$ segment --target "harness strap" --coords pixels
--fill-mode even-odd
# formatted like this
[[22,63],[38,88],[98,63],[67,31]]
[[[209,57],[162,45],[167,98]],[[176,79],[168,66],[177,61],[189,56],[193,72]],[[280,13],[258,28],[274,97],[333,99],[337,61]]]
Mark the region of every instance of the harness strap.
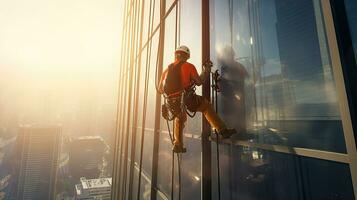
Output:
[[180,90],[182,91],[175,92],[171,94],[165,96],[167,96],[167,98],[173,98],[177,97],[183,93],[184,91],[185,90]]
[[[190,95],[194,95],[195,93],[195,86],[193,83],[189,88],[169,95],[163,94],[165,100],[164,101],[164,105],[162,105],[162,116],[166,119],[170,121],[171,121],[176,117],[177,117],[184,112],[191,118],[195,117],[196,113],[197,112],[191,112],[187,109],[186,108],[186,97]],[[175,109],[177,105],[173,105],[170,102],[177,100],[177,102],[180,98],[180,112],[176,112],[177,110]],[[171,115],[169,113],[170,111]]]

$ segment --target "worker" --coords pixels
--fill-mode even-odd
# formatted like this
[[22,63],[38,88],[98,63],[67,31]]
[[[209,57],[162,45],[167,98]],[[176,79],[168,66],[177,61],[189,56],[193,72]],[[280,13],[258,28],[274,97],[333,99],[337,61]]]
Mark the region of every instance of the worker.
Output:
[[186,61],[190,58],[190,51],[188,47],[184,46],[181,46],[175,50],[175,61],[171,64],[168,67],[162,74],[159,84],[159,92],[166,95],[168,105],[174,113],[174,131],[173,151],[176,153],[182,153],[186,152],[183,143],[183,131],[187,117],[186,112],[182,110],[182,101],[190,112],[202,112],[205,117],[213,129],[215,129],[221,138],[229,138],[236,133],[236,129],[231,129],[227,127],[214,110],[209,101],[205,98],[194,93],[194,87],[202,85],[205,80],[205,77],[209,77],[209,73],[211,72],[212,62],[208,62],[203,65],[203,71],[199,76],[194,65]]

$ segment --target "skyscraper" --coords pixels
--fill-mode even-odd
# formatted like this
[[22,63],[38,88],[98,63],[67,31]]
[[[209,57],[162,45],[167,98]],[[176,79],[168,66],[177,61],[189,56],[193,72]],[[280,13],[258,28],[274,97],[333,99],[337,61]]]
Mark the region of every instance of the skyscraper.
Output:
[[[289,87],[285,87],[282,91],[284,98],[281,107],[284,107],[284,118],[295,119],[305,117],[323,116],[324,115],[334,116],[337,111],[337,100],[335,91],[330,88],[334,87],[325,34],[323,28],[323,20],[321,16],[321,7],[316,1],[306,0],[297,1],[291,0],[275,0],[277,40],[278,44],[280,60],[282,67],[282,78]],[[327,113],[331,110],[331,114]]]
[[17,139],[16,150],[15,179],[17,187],[14,193],[16,199],[31,200],[37,199],[46,200],[50,200],[54,199],[55,193],[57,169],[58,167],[58,160],[60,151],[61,137],[61,127],[57,126],[47,126],[43,127],[39,126],[26,126],[20,127],[20,131]]
[[280,59],[283,66],[282,72],[286,78],[296,80],[310,80],[317,77],[322,78],[317,75],[321,75],[323,70],[320,52],[320,47],[314,12],[314,6],[312,0],[293,1],[295,0],[275,0],[277,21],[276,26],[278,37],[278,43],[280,54]]
[[83,136],[76,138],[72,139],[70,143],[69,162],[69,169],[72,176],[77,183],[81,177],[92,178],[96,178],[100,177],[101,169],[103,166],[103,160],[105,152],[108,147],[105,143],[102,137],[98,136]]
[[111,192],[112,178],[89,179],[84,178],[83,176],[80,180],[80,184],[75,185],[75,189],[76,195],[75,199],[78,200],[96,200],[94,199],[109,200],[111,197]]

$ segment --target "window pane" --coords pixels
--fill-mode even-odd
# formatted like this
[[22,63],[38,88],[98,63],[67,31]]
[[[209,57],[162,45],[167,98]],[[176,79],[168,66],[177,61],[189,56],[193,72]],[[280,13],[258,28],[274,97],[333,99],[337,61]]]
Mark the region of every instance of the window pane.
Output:
[[[180,16],[180,28],[179,41],[180,45],[187,45],[190,49],[191,55],[188,61],[194,65],[199,73],[201,72],[202,61],[202,54],[201,56],[202,51],[201,26],[202,28],[201,21],[201,0],[183,0],[179,2],[181,7]],[[202,115],[199,111],[194,118],[188,118],[188,120],[186,128],[186,132],[192,134],[201,135]],[[202,87],[196,87],[196,93],[201,95]]]
[[140,199],[145,200],[150,200],[151,190],[151,183],[149,178],[144,175],[142,175],[141,184]]
[[156,91],[156,85],[155,87],[158,77],[155,75],[156,71],[157,57],[157,53],[159,38],[159,33],[158,31],[152,39],[150,59],[150,66],[148,80],[148,98],[147,102],[146,119],[146,123],[145,127],[148,128],[153,129],[155,124],[155,119],[156,99],[157,92]]
[[[352,98],[354,102],[356,98],[351,96],[355,96],[355,83],[354,81],[356,76],[357,54],[357,12],[356,14],[357,6],[357,2],[350,0],[346,0],[342,1],[333,1],[333,7],[336,13],[335,14],[336,16],[334,17],[338,24],[336,27],[336,31],[341,33],[340,45],[347,46],[345,47],[339,47],[347,50],[341,54],[341,60],[345,73],[345,79],[350,81],[345,81],[346,87],[350,87],[352,90],[347,90],[348,96]],[[349,38],[344,36],[344,31],[341,30],[342,26],[346,30],[350,31],[351,40],[352,44],[348,42],[343,45],[341,39],[349,40]],[[347,23],[344,17],[345,13],[341,14],[340,12],[344,9],[338,9],[338,7],[343,7],[344,5],[347,17]],[[355,139],[357,145],[357,131],[354,131]],[[353,113],[354,111],[353,106],[350,107],[350,112]],[[352,59],[351,53],[355,54],[355,59]],[[351,120],[355,120],[353,116]],[[351,105],[356,104],[351,102]],[[343,4],[339,6],[338,4]],[[354,114],[350,115],[354,116]],[[353,50],[353,52],[350,51]]]
[[144,5],[144,12],[142,14],[144,15],[142,31],[143,37],[143,41],[142,45],[144,45],[148,39],[148,29],[150,25],[150,20],[151,22],[150,14],[152,17],[152,11],[150,13],[150,6],[152,10],[152,8],[153,7],[149,4],[153,2],[149,0],[147,1],[143,1]]
[[162,1],[158,0],[152,0],[153,2],[153,8],[154,18],[153,25],[154,27],[153,26],[154,29],[159,25],[160,21],[160,2]]
[[[145,79],[147,68],[147,64],[148,60],[147,55],[148,47],[144,48],[141,54],[141,67],[140,72],[139,89],[139,94],[144,94],[145,90],[145,84],[146,80]],[[144,111],[144,95],[142,95],[142,98],[138,98],[138,127],[140,127],[142,126]]]
[[[151,42],[151,50],[148,46],[143,52],[142,59],[141,77],[140,88],[141,88],[139,94],[140,98],[139,103],[139,108],[138,112],[142,114],[138,115],[143,118],[145,113],[145,124],[142,119],[138,119],[139,122],[137,128],[138,132],[137,149],[137,158],[139,162],[141,147],[141,142],[142,130],[144,134],[143,152],[142,167],[142,174],[144,174],[146,178],[151,178],[152,167],[152,163],[153,141],[154,131],[153,133],[155,122],[154,120],[156,104],[155,106],[156,95],[155,86],[156,76],[155,78],[156,68],[156,60],[158,45],[158,31],[154,36]],[[145,94],[145,86],[147,86],[147,99],[145,103]],[[147,52],[150,59],[149,61],[146,56]],[[146,104],[146,108],[144,111],[144,104]],[[149,50],[148,52],[145,50]],[[140,189],[143,190],[143,188]]]
[[351,33],[352,40],[355,56],[356,57],[355,60],[357,60],[357,12],[356,14],[357,6],[357,2],[353,0],[344,0],[347,14],[348,22],[350,30],[350,35]]
[[[142,173],[146,174],[146,176],[151,178],[152,163],[153,137],[153,129],[154,125],[152,121],[147,120],[154,117],[154,111],[152,108],[156,105],[148,105],[149,101],[154,102],[156,97],[148,93],[146,103],[147,103],[146,108],[144,111],[145,97],[145,84],[150,82],[150,76],[154,76],[152,68],[155,69],[156,53],[153,53],[148,57],[152,60],[147,59],[147,54],[151,53],[146,51],[151,48],[144,48],[142,54],[142,58],[141,63],[142,63],[140,76],[139,93],[140,98],[138,98],[138,122],[137,126],[136,161],[139,165],[141,149],[143,147],[142,164]],[[153,38],[152,42],[151,51],[156,52],[158,47],[158,32]],[[143,132],[144,134],[144,142],[141,148],[141,142]],[[143,119],[145,113],[145,124],[143,124],[144,120]]]
[[[166,27],[165,32],[164,67],[165,70],[168,65],[174,61],[174,52],[176,48],[176,45],[187,45],[191,51],[191,58],[187,61],[195,64],[199,72],[200,71],[201,55],[201,34],[200,1],[181,1],[182,6],[180,20],[186,22],[181,24],[177,24],[182,32],[175,33],[176,21],[176,13],[174,9],[167,18],[165,24]],[[182,199],[199,199],[201,196],[200,184],[201,186],[201,161],[196,159],[200,157],[201,149],[200,140],[193,139],[192,134],[197,135],[201,135],[201,116],[198,112],[194,118],[188,118],[185,130],[184,145],[187,149],[187,153],[182,155],[181,164],[181,181]],[[167,132],[166,121],[162,119],[161,124],[161,128],[163,131],[160,136],[158,187],[165,195],[170,196],[171,192],[172,154],[172,146],[170,138]],[[175,154],[174,189],[174,193],[177,198],[179,185],[178,178],[178,169],[177,158]],[[173,134],[173,129],[171,121],[170,124],[171,134]],[[196,37],[192,37],[192,33],[196,33]],[[194,20],[193,19],[192,13],[195,13]],[[201,93],[199,88],[196,92]],[[191,12],[194,8],[195,12]],[[190,29],[190,33],[186,31]]]
[[[166,196],[170,196],[171,192],[171,175],[172,163],[171,165],[172,157],[172,147],[171,140],[169,136],[166,121],[161,116],[161,126],[160,139],[158,159],[158,186],[159,190],[165,194]],[[174,61],[175,41],[175,35],[176,13],[172,11],[165,21],[165,39],[164,50],[163,67],[165,71],[166,67]],[[173,135],[173,129],[172,122],[169,122],[170,127],[171,135]],[[164,100],[162,97],[162,103]],[[176,169],[177,172],[177,166]]]
[[[176,0],[166,0],[166,12],[168,12],[168,11],[175,1]],[[174,11],[175,11],[175,9],[171,10]]]
[[[185,130],[186,135],[184,140],[186,145],[187,151],[182,157],[181,169],[182,183],[182,199],[200,199],[201,197],[201,151],[201,140],[196,138],[201,135],[202,121],[202,114],[198,111],[193,118],[188,117]],[[190,49],[191,55],[188,61],[194,65],[199,73],[201,72],[202,54],[201,23],[202,20],[201,15],[201,0],[180,0],[180,13],[179,35],[178,37],[180,45],[187,45]],[[201,95],[201,87],[196,87],[196,93]]]
[[284,145],[339,152],[346,152],[336,90],[333,77],[329,52],[327,46],[323,19],[319,0],[271,0],[261,1],[243,0],[222,2],[216,0],[212,0],[211,39],[211,55],[215,64],[222,73],[221,90],[219,97],[219,110],[229,125],[235,127],[239,132],[251,134],[254,142]]
[[[254,148],[223,145],[220,149],[221,183],[222,199],[267,200],[274,199],[278,200],[323,199],[354,199],[353,188],[351,180],[350,170],[347,164],[333,162],[310,158],[261,150]],[[212,192],[213,199],[217,199],[217,183],[216,160],[216,154],[214,153],[212,160],[213,177]],[[217,147],[213,144],[212,149]]]

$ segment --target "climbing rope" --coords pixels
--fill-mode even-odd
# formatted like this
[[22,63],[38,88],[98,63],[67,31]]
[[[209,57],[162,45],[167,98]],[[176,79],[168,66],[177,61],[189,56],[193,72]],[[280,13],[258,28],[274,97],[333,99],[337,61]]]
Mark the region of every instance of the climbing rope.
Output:
[[[175,168],[174,157],[174,153],[172,150],[172,160],[171,177],[171,200],[175,199],[174,198],[174,174]],[[179,189],[178,187],[179,193],[178,191],[179,200],[181,200],[181,154],[177,154],[178,171],[178,175]],[[172,146],[174,143],[174,139],[170,129],[169,121],[167,119],[166,121],[168,132]]]
[[182,154],[177,154],[178,162],[178,178],[179,186],[179,190],[178,197],[179,195],[179,200],[181,200],[181,187],[182,189],[181,184],[181,164]]
[[171,162],[172,160],[171,165],[172,163],[171,174],[171,200],[175,199],[174,198],[174,176],[175,168],[174,163],[175,165],[174,160],[174,153],[172,150],[172,157]]

